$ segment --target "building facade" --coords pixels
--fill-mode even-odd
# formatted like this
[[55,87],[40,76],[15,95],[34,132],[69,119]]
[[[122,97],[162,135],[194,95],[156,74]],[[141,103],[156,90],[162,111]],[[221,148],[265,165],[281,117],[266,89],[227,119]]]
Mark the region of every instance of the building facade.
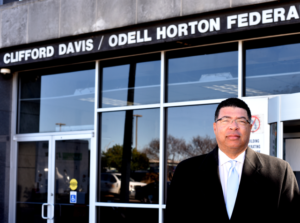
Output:
[[[214,112],[219,102],[230,97],[242,98],[251,108],[253,126],[249,146],[256,151],[286,160],[291,164],[297,179],[300,183],[300,34],[300,1],[248,0],[150,0],[64,0],[26,0],[22,1],[2,1],[0,8],[0,91],[3,95],[0,99],[0,187],[0,222],[125,222],[154,222],[163,223],[168,189],[177,164],[186,158],[210,152],[216,145],[213,129]],[[190,180],[191,190],[186,192],[187,196],[193,196],[193,179]]]

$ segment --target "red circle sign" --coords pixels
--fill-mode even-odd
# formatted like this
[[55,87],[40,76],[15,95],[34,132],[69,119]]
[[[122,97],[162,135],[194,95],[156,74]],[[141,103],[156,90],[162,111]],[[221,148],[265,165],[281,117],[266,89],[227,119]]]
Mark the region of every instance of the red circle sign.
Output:
[[259,130],[260,128],[260,119],[256,116],[252,116],[251,120],[252,126],[253,124],[251,131],[253,133]]

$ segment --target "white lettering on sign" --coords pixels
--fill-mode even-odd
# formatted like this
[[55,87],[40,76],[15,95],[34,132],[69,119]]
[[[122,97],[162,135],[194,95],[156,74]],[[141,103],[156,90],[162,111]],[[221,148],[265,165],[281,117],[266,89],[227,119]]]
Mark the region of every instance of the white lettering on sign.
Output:
[[209,20],[210,24],[210,32],[217,31],[219,31],[221,28],[220,22],[220,18],[219,18],[214,19],[216,20],[212,19]]
[[280,18],[280,21],[285,21],[285,15],[284,17],[285,11],[285,9],[283,8],[278,8],[274,9],[274,22],[278,22]]
[[193,22],[189,22],[188,25],[190,26],[191,30],[191,34],[195,34],[196,32],[196,27],[198,23],[199,22],[195,21]]
[[89,40],[85,40],[70,42],[67,44],[59,44],[59,48],[58,53],[60,55],[70,54],[83,52],[86,51],[90,51],[94,48],[93,41],[92,39],[87,39]]
[[25,50],[18,51],[4,54],[3,62],[6,64],[18,62],[25,61],[29,60],[30,58],[34,60],[43,58],[47,58],[52,57],[55,53],[54,47],[52,46],[46,46],[48,47],[43,47]]
[[260,13],[256,12],[251,12],[253,13],[249,13],[249,25],[251,26],[258,25],[261,21],[261,17]]
[[300,6],[298,2],[297,4],[287,6],[272,8],[267,8],[263,10],[237,13],[230,15],[224,15],[220,17],[203,18],[196,20],[185,21],[175,24],[164,25],[148,28],[150,29],[124,31],[118,34],[112,34],[105,38],[100,36],[96,36],[88,39],[79,40],[56,44],[55,46],[44,46],[10,52],[1,53],[3,64],[7,64],[23,62],[54,57],[69,56],[73,54],[80,54],[80,53],[93,51],[95,48],[94,44],[97,44],[97,47],[98,51],[110,50],[111,48],[118,47],[122,48],[128,46],[141,43],[145,43],[158,40],[163,41],[170,39],[179,39],[194,35],[200,36],[203,35],[207,35],[212,32],[226,32],[226,30],[235,30],[238,28],[243,28],[264,25],[268,26],[272,23],[276,23],[300,19],[299,14]]
[[123,33],[116,35],[111,35],[109,38],[108,43],[110,47],[122,46],[128,44],[132,44],[136,43],[147,42],[152,41],[152,37],[149,37],[148,32],[148,30],[144,30],[143,33],[143,39],[141,36],[141,32],[139,31],[132,31],[127,33]]
[[201,20],[198,24],[198,31],[201,33],[206,33],[209,29],[209,22],[206,20]]
[[198,21],[194,21],[186,23],[182,23],[177,25],[170,25],[167,27],[165,26],[161,27],[157,27],[156,32],[156,39],[158,40],[162,39],[179,37],[183,36],[187,36],[190,34],[196,34],[196,30],[200,33],[205,33],[209,32],[218,31],[221,29],[221,22],[219,16],[218,18],[212,19],[207,20],[205,19]]
[[166,37],[166,27],[165,26],[163,27],[158,27],[157,30],[157,37],[158,41],[160,39],[165,39]]
[[299,15],[297,11],[295,6],[291,6],[287,16],[286,20],[291,20],[292,18],[295,19],[299,19]]
[[93,40],[92,39],[88,39],[86,42],[86,48],[84,48],[88,51],[92,51],[94,46],[93,44]]
[[145,42],[144,41],[144,40],[145,39],[141,38],[141,34],[140,31],[137,31],[137,43]]
[[174,25],[170,25],[167,29],[167,35],[169,38],[173,38],[176,37],[177,33],[177,27]]
[[248,26],[248,13],[243,13],[245,14],[239,14],[238,17],[238,27],[244,27]]
[[227,29],[231,29],[233,24],[236,24],[236,20],[238,16],[236,15],[231,15],[233,16],[228,16],[227,19]]
[[[32,49],[22,50],[10,53],[5,53],[3,58],[3,62],[6,64],[14,63],[18,62],[27,61],[30,59],[34,60],[53,57],[55,54],[55,48],[52,46],[45,46],[47,47],[34,48]],[[77,41],[73,42],[69,42],[68,44],[59,44],[58,47],[58,54],[59,56],[67,54],[80,53],[80,52],[89,51],[93,50],[94,46],[93,41],[92,39],[88,39],[86,40]]]
[[260,115],[253,115],[251,119],[252,126],[251,133],[248,146],[256,151],[261,152],[261,151],[263,148],[264,141],[263,120],[263,114],[258,114]]
[[109,37],[109,44],[111,47],[115,47],[118,43],[118,37],[115,35],[113,35]]
[[274,11],[271,9],[267,10],[263,10],[262,13],[262,22],[263,24],[268,23],[272,23],[273,21],[272,12]]
[[188,30],[188,25],[184,23],[183,24],[179,24],[178,27],[178,36],[183,36],[184,34],[184,36],[188,35],[188,31],[187,28]]

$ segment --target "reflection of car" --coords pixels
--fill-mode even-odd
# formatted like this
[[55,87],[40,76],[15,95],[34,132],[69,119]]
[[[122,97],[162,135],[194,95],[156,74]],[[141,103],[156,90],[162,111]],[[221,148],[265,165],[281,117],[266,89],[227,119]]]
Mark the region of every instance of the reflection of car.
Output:
[[[116,194],[120,194],[121,184],[121,173],[101,173],[101,191],[103,192],[107,192]],[[130,195],[133,196],[135,195],[135,188],[138,187],[142,187],[148,184],[140,182],[138,182],[134,181],[131,177],[130,179],[129,186]]]

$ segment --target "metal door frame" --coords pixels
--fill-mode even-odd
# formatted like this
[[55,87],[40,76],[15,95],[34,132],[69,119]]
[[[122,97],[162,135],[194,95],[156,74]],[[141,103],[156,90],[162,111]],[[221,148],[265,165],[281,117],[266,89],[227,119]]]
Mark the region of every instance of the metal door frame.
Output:
[[[31,134],[17,135],[13,137],[12,144],[11,158],[10,185],[10,199],[9,207],[10,205],[9,214],[9,222],[16,222],[16,208],[17,178],[18,152],[18,142],[29,142],[48,141],[48,175],[48,186],[47,203],[53,205],[53,206],[49,205],[46,213],[51,213],[55,203],[54,197],[55,187],[55,153],[56,149],[55,146],[55,142],[61,140],[84,139],[90,139],[91,144],[90,147],[91,150],[90,155],[90,170],[92,169],[91,160],[92,156],[92,152],[95,148],[94,131],[85,131],[83,132],[70,132],[46,134]],[[91,179],[90,182],[90,198],[95,196],[92,191]],[[54,223],[53,219],[48,219],[46,223]],[[93,176],[90,173],[90,180]],[[42,214],[42,208],[41,210],[41,216]],[[53,216],[47,216],[50,217],[55,217]]]

